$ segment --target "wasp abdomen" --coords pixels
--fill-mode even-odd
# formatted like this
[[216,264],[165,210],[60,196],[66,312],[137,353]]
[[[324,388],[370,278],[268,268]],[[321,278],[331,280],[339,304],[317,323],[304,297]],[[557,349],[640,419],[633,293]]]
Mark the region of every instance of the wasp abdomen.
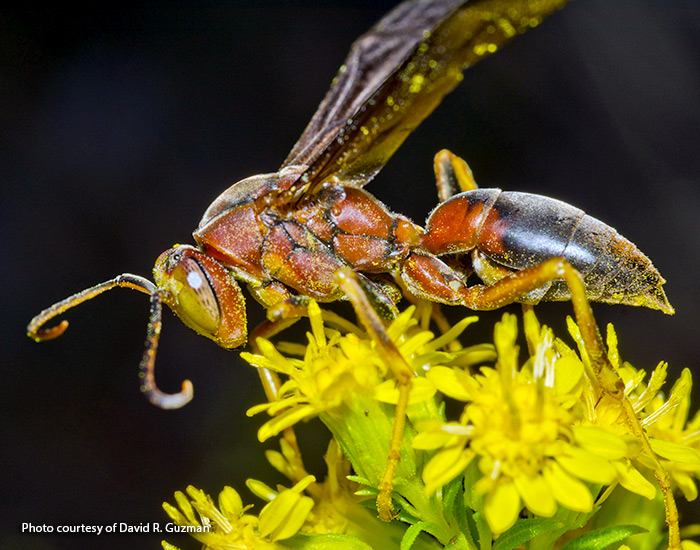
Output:
[[[589,299],[609,303],[646,306],[669,313],[673,312],[662,288],[664,280],[648,258],[632,243],[623,237],[613,228],[577,208],[558,200],[534,194],[515,192],[503,192],[497,189],[481,189],[458,194],[436,208],[429,217],[423,242],[431,252],[439,254],[477,250],[494,265],[488,273],[506,273],[497,269],[521,270],[541,263],[553,257],[563,257],[582,274]],[[570,299],[569,289],[563,281],[554,281],[540,299],[549,301]],[[479,264],[475,262],[475,270],[480,277]],[[490,283],[488,276],[481,278]]]

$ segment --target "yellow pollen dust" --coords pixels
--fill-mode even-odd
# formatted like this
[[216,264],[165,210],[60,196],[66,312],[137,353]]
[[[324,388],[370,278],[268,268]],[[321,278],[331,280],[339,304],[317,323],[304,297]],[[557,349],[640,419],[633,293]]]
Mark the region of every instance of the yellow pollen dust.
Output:
[[411,83],[408,90],[412,93],[419,93],[423,87],[425,83],[425,77],[421,74],[415,74],[411,79]]
[[497,44],[493,43],[488,43],[486,44],[481,44],[474,47],[475,53],[480,56],[496,52],[498,48]]

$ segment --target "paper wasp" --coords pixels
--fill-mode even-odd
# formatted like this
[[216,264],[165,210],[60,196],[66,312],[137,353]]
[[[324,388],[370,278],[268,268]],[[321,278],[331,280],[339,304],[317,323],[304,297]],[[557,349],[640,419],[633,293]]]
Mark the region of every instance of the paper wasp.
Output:
[[[229,350],[245,345],[248,333],[244,297],[238,282],[245,283],[252,297],[267,309],[270,320],[252,335],[270,335],[296,321],[309,298],[323,303],[349,298],[372,335],[381,340],[383,331],[376,317],[390,318],[402,293],[421,299],[479,310],[494,309],[513,302],[536,303],[545,300],[571,300],[604,391],[624,398],[619,379],[611,371],[588,300],[643,306],[673,313],[662,288],[664,280],[645,255],[611,227],[560,201],[535,195],[477,188],[465,163],[447,151],[437,155],[435,165],[441,202],[430,215],[425,228],[394,212],[362,188],[381,170],[402,142],[462,79],[462,71],[531,27],[565,3],[561,0],[535,2],[528,0],[437,1],[409,0],[396,7],[355,43],[315,115],[277,172],[249,177],[228,188],[209,206],[193,236],[197,246],[177,245],[160,255],[154,267],[154,282],[126,273],[61,301],[32,319],[27,331],[35,340],[49,340],[65,332],[67,321],[46,330],[43,324],[70,308],[114,287],[128,287],[151,295],[151,313],[144,356],[141,362],[142,390],[153,404],[165,408],[181,407],[192,398],[192,385],[186,380],[181,393],[169,395],[158,390],[153,373],[164,302],[191,328]],[[399,457],[392,457],[381,487],[380,515],[390,518],[391,466]],[[275,398],[275,380],[266,380],[268,397]],[[474,272],[484,284],[468,284],[467,279]],[[398,378],[404,388],[407,373],[399,368]]]

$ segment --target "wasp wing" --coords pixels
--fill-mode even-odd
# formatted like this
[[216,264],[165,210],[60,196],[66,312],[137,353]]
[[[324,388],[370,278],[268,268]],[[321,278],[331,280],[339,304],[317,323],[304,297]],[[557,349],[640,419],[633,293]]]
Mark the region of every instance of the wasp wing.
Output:
[[374,177],[404,140],[462,79],[462,71],[527,29],[536,26],[546,15],[563,6],[566,0],[478,0],[471,2],[452,0],[409,0],[399,5],[352,45],[350,52],[322,103],[282,166],[301,165],[308,166],[295,190],[308,196],[328,180],[360,188]]
[[417,44],[425,38],[424,33],[434,28],[463,4],[465,0],[453,0],[436,2],[404,2],[385,16],[368,31],[354,42],[330,89],[300,138],[282,165],[309,164],[338,135],[348,121],[387,80],[392,73],[413,53]]

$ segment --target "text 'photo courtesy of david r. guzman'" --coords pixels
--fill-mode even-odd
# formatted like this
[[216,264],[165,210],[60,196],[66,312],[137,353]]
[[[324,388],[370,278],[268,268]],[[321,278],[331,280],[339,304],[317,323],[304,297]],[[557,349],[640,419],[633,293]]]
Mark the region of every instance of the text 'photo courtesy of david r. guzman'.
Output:
[[95,535],[110,534],[137,534],[200,532],[209,532],[211,527],[207,525],[199,526],[179,526],[170,522],[151,522],[135,523],[116,522],[104,525],[79,523],[73,524],[38,524],[23,522],[20,527],[20,533],[25,534],[91,534]]

